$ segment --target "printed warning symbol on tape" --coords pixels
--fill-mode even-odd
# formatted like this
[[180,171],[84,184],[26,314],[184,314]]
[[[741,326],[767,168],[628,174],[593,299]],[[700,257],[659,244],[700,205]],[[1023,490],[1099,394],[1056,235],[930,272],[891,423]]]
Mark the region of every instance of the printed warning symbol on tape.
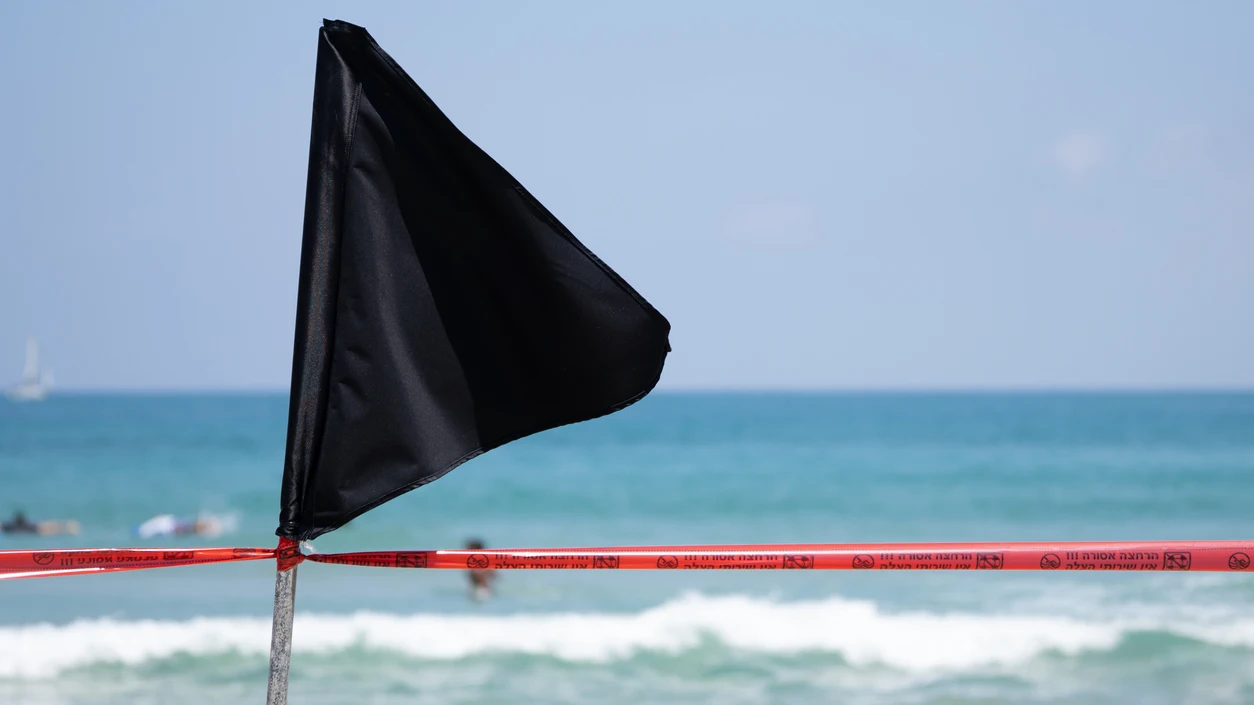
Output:
[[669,555],[659,556],[656,562],[657,569],[675,569],[679,567],[679,559],[675,556]]
[[593,561],[593,568],[598,569],[615,569],[619,568],[620,562],[620,558],[617,556],[594,556]]
[[852,568],[861,570],[874,568],[875,563],[874,557],[868,554],[858,554],[852,560]]
[[1164,552],[1164,558],[1163,569],[1167,570],[1186,571],[1191,569],[1191,552]]
[[164,551],[162,554],[162,559],[166,561],[175,561],[188,560],[193,558],[194,554],[192,551],[183,551],[175,550],[173,551]]
[[1245,570],[1249,568],[1251,564],[1251,560],[1249,555],[1243,552],[1236,552],[1231,555],[1228,560],[1228,567],[1232,570]]
[[395,554],[395,566],[401,568],[425,568],[427,565],[427,559],[426,554],[418,553],[403,553],[399,552]]
[[1046,570],[1054,570],[1059,568],[1062,564],[1060,557],[1056,554],[1051,553],[1043,556],[1040,560],[1039,564],[1041,569]]
[[480,570],[489,568],[489,560],[487,556],[482,554],[472,554],[467,559],[467,568]]
[[49,565],[55,558],[55,553],[51,552],[39,552],[32,555],[32,560],[39,565]]
[[1004,557],[1002,553],[978,553],[976,557],[977,558],[976,565],[976,569],[986,569],[999,570],[1004,567]]
[[814,558],[810,555],[784,555],[782,567],[785,569],[813,569],[814,565]]

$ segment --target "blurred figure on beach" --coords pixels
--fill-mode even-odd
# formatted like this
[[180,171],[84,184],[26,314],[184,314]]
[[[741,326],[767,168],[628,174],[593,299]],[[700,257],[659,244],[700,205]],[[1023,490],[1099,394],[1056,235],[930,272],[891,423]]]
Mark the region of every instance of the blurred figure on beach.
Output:
[[[492,584],[496,579],[496,574],[494,570],[486,568],[471,568],[468,572],[471,598],[476,601],[485,601],[492,595]],[[481,551],[485,549],[486,545],[481,539],[470,539],[465,546],[466,550]]]
[[77,536],[81,527],[77,521],[69,520],[49,520],[37,522],[30,521],[23,511],[16,511],[11,519],[0,524],[0,532],[8,534],[31,534],[45,536],[68,534]]

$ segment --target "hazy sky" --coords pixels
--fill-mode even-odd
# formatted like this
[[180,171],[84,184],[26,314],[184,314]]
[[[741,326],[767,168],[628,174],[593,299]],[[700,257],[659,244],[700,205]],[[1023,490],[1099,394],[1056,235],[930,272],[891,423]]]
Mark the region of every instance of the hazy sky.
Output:
[[363,24],[453,119],[672,321],[674,337],[663,387],[829,388],[1254,385],[1254,55],[1252,3],[917,3],[539,2],[62,3],[9,0],[0,5],[4,154],[0,175],[0,386],[20,375],[25,334],[37,333],[60,386],[79,388],[274,388],[288,387],[317,31],[323,16]]

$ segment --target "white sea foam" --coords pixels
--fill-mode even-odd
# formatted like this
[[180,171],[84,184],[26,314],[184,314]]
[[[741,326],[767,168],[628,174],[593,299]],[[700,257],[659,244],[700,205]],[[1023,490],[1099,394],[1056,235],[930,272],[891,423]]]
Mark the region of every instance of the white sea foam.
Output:
[[[597,613],[524,614],[499,616],[359,613],[345,615],[297,614],[294,651],[332,653],[354,647],[394,652],[422,659],[452,659],[495,653],[544,655],[577,662],[606,662],[644,651],[679,653],[708,638],[742,651],[777,654],[833,652],[854,666],[878,664],[913,673],[957,671],[1020,663],[1049,651],[1066,655],[1113,649],[1124,635],[1139,630],[1170,632],[1226,646],[1254,647],[1254,619],[1207,625],[1163,617],[1099,623],[1064,617],[918,612],[886,613],[870,602],[839,598],[802,602],[783,602],[751,597],[713,597],[693,593],[643,612],[623,614]],[[48,678],[66,669],[96,663],[136,664],[177,654],[203,655],[233,652],[261,657],[269,651],[270,622],[261,618],[199,618],[183,621],[84,620],[61,626],[43,624],[0,627],[0,678]]]

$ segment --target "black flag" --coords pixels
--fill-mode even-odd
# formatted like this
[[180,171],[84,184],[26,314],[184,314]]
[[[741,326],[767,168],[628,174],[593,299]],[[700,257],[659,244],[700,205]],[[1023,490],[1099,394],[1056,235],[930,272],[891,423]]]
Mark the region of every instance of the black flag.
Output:
[[639,400],[657,385],[668,348],[668,321],[570,233],[507,172],[461,133],[363,28],[337,21],[325,21],[319,38],[287,444],[278,535],[304,541],[334,529],[375,506],[429,482],[483,452],[540,431],[605,415]]

